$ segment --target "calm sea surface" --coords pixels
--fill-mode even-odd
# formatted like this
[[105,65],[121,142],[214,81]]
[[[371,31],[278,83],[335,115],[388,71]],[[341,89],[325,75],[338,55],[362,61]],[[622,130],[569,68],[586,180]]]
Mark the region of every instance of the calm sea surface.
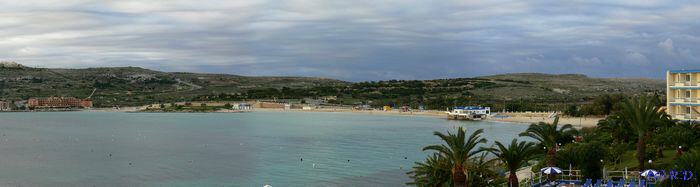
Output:
[[421,151],[422,146],[441,142],[432,132],[450,130],[457,126],[464,126],[470,131],[483,128],[490,145],[494,140],[509,141],[526,128],[526,125],[494,122],[475,122],[453,121],[432,117],[375,115],[335,113],[265,112],[231,114],[205,113],[119,113],[97,112],[64,112],[60,113],[0,113],[0,186],[262,186],[267,183],[276,186],[402,186],[408,179],[405,174],[415,161],[422,160],[428,153]]

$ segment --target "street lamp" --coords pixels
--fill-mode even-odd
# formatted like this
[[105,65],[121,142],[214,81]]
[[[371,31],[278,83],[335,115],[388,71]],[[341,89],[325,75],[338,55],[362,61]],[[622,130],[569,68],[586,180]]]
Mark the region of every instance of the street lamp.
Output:
[[602,160],[601,158],[600,162],[602,166],[602,170],[603,178],[604,180],[606,178],[605,167],[603,158]]

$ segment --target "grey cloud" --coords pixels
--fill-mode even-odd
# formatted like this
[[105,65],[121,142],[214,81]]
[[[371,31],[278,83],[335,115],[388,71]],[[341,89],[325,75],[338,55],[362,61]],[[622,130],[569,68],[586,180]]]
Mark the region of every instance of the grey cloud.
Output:
[[670,39],[666,39],[658,44],[658,46],[666,52],[666,54],[673,56],[676,56],[676,50],[673,44],[673,40]]
[[625,57],[626,58],[626,62],[629,62],[630,64],[639,65],[649,65],[650,63],[649,59],[643,54],[639,52],[633,51],[628,51]]
[[190,71],[255,75],[321,76],[354,81],[386,79],[424,79],[473,76],[517,72],[580,73],[604,77],[624,76],[662,78],[665,69],[700,68],[700,59],[692,52],[700,50],[700,13],[700,3],[658,0],[610,1],[426,1],[421,0],[411,1],[396,0],[380,1],[360,0],[356,1],[302,0],[278,1],[264,0],[252,1],[184,0],[154,1],[132,0],[111,1],[71,0],[26,0],[19,2],[0,2],[0,49],[0,59],[17,61],[31,66],[54,67],[138,66],[168,71]]

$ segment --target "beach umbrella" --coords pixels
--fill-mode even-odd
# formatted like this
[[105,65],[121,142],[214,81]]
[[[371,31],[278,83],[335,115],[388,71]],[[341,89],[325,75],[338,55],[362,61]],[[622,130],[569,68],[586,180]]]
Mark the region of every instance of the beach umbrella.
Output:
[[542,168],[540,171],[545,174],[559,174],[563,172],[562,169],[561,169],[557,167],[544,167],[546,168]]
[[641,176],[645,177],[650,176],[658,176],[659,174],[659,172],[655,170],[651,169],[646,169],[648,170],[644,170],[641,174]]

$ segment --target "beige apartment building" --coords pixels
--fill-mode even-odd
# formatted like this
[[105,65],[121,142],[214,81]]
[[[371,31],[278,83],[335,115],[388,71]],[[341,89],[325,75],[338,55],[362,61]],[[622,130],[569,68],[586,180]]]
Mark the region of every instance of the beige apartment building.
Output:
[[667,113],[677,120],[691,120],[696,121],[700,120],[700,70],[672,70],[667,72]]

